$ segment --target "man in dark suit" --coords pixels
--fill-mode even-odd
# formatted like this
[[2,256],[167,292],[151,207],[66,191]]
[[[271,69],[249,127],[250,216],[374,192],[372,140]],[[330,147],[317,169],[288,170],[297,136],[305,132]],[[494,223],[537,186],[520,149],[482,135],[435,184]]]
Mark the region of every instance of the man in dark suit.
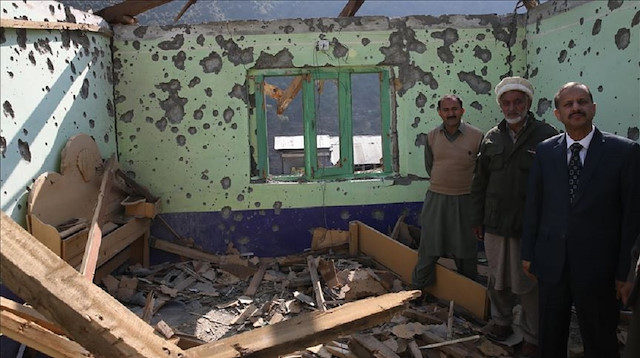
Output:
[[540,356],[545,358],[566,357],[572,304],[576,310],[586,358],[614,358],[619,356],[616,332],[619,314],[618,298],[623,294],[622,289],[629,270],[631,248],[640,230],[639,222],[640,146],[633,141],[600,131],[592,123],[597,109],[588,86],[570,81],[556,93],[554,114],[564,125],[566,133],[552,137],[540,143],[530,172],[525,213],[521,252],[523,270],[537,278],[539,283],[539,340]]

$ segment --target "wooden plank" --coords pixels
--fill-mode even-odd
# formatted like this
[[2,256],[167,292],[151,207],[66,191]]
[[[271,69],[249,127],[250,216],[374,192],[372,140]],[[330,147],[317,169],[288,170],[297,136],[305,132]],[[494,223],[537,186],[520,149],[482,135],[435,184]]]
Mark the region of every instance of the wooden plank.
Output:
[[93,355],[79,344],[61,335],[55,333],[43,327],[36,322],[30,321],[3,308],[0,313],[0,333],[16,341],[54,358],[61,357],[75,358],[76,357],[93,357]]
[[193,259],[209,262],[216,264],[221,264],[222,262],[220,256],[208,253],[198,250],[190,248],[164,240],[153,238],[150,241],[150,245],[154,248],[168,252]]
[[346,334],[375,326],[390,319],[394,313],[404,310],[404,304],[414,298],[419,297],[421,291],[402,291],[348,303],[324,312],[318,311],[309,312],[271,326],[266,326],[190,349],[185,351],[193,357],[207,357],[211,358],[234,357],[274,357],[335,339]]
[[357,222],[353,221],[349,223],[349,232],[350,236],[349,245],[349,256],[354,257],[358,255],[359,249],[358,239],[359,235],[358,230],[359,227]]
[[[358,229],[358,247],[360,252],[372,258],[398,275],[406,283],[410,283],[412,271],[417,261],[417,251],[406,246],[394,240],[361,222],[357,221]],[[478,318],[486,321],[488,314],[488,297],[484,286],[438,264],[436,268],[436,283],[428,288],[428,292],[441,299],[451,301],[455,301],[457,305],[465,309]]]
[[258,271],[254,274],[250,283],[246,290],[245,289],[244,295],[251,297],[256,293],[263,278],[265,274],[268,265],[266,263],[262,262],[261,261]]
[[355,340],[368,351],[372,353],[372,356],[376,357],[385,358],[401,358],[387,346],[372,336],[371,335],[357,334],[353,334],[351,338]]
[[22,20],[2,18],[0,21],[0,27],[6,28],[44,29],[55,30],[72,30],[92,32],[102,33],[110,37],[113,36],[113,32],[109,28],[91,24],[84,24],[65,22],[38,21]]
[[52,252],[2,212],[0,219],[0,278],[5,286],[24,300],[31,303],[45,318],[61,326],[72,339],[95,355],[110,357],[134,356],[141,357],[187,357],[182,349],[154,334],[153,327],[148,325],[114,298],[97,286],[88,281],[73,268]]
[[110,189],[113,178],[113,168],[116,156],[112,155],[105,165],[97,202],[94,210],[87,242],[85,249],[83,258],[80,269],[80,273],[86,277],[89,281],[93,281],[95,270],[98,264],[98,259],[100,248],[102,241],[102,232],[101,227],[104,223],[103,207],[105,196]]
[[0,297],[0,308],[4,311],[12,312],[11,313],[36,324],[56,334],[65,335],[65,333],[63,329],[57,325],[51,322],[34,309],[3,297]]
[[317,266],[314,259],[312,255],[308,255],[307,260],[308,268],[310,273],[311,279],[317,306],[319,310],[323,311],[327,310],[321,284],[318,277]]

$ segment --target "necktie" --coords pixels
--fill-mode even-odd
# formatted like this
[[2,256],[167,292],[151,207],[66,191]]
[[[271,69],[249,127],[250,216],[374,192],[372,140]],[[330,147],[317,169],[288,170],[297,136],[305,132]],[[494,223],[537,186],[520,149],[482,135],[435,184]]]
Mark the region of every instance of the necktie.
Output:
[[582,169],[582,165],[579,154],[582,148],[581,144],[576,142],[570,146],[571,154],[568,165],[569,183],[569,193],[570,203],[572,203],[578,188],[579,178]]

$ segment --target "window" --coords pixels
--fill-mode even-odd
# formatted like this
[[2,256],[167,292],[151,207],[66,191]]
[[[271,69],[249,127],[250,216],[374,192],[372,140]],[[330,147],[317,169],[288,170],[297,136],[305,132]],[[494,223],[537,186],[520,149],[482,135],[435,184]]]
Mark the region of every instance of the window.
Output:
[[277,180],[281,181],[352,178],[367,178],[388,175],[392,172],[391,101],[390,70],[382,67],[360,68],[340,68],[253,70],[249,72],[249,87],[254,99],[252,106],[252,157],[253,163],[252,180]]

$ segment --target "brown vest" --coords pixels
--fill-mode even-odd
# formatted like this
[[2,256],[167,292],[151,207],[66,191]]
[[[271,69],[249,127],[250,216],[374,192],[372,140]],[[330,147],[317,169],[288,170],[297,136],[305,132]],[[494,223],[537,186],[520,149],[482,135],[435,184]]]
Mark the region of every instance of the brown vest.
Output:
[[433,156],[433,166],[431,172],[430,186],[429,190],[433,192],[448,195],[458,195],[469,194],[471,186],[476,160],[483,134],[480,130],[470,125],[465,123],[462,133],[452,142],[447,139],[442,128],[438,127],[428,133],[428,142],[432,150]]

